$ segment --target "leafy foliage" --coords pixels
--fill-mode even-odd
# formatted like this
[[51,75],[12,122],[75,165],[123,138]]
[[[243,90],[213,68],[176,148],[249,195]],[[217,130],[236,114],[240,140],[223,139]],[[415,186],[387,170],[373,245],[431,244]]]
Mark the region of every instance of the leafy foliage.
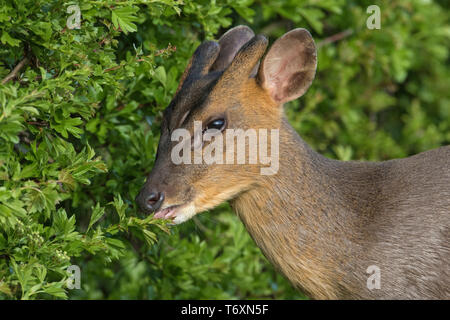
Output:
[[[273,40],[293,27],[305,27],[312,31],[319,48],[319,69],[312,87],[304,97],[287,105],[286,112],[296,130],[317,150],[332,158],[379,160],[405,156],[450,143],[449,73],[448,62],[450,30],[445,2],[404,1],[376,2],[371,1],[287,0],[262,1],[242,0],[212,1],[141,0],[67,1],[2,0],[0,8],[0,79],[4,79],[0,87],[0,299],[66,298],[179,299],[194,298],[303,298],[267,262],[226,204],[179,227],[169,228],[161,221],[141,216],[133,201],[154,161],[162,112],[174,93],[179,78],[192,52],[201,41],[214,38],[233,25],[246,24]],[[366,7],[377,3],[382,11],[380,31],[366,29]],[[68,290],[66,268],[73,263],[81,267],[81,290]],[[78,5],[81,12],[81,29],[68,29],[69,5]],[[23,67],[10,77],[12,70],[21,62]]]

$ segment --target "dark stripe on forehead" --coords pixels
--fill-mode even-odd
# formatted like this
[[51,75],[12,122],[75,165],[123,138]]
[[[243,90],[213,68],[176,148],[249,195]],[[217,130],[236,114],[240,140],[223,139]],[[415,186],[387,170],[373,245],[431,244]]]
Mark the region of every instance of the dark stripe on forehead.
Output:
[[173,129],[178,126],[180,120],[187,111],[191,111],[196,108],[202,105],[214,85],[223,72],[209,72],[212,65],[215,61],[219,53],[220,48],[218,43],[213,41],[206,41],[199,46],[194,53],[190,63],[181,80],[181,86],[177,91],[176,95],[164,112],[164,123],[168,125],[169,129]]
[[[224,47],[224,52],[222,58],[226,60],[218,64],[222,70],[216,70],[214,67],[216,61],[220,55],[220,46],[217,42],[211,41],[207,41],[201,44],[195,51],[186,71],[182,76],[181,83],[174,98],[164,113],[165,123],[170,130],[177,128],[186,113],[190,113],[202,107],[213,88],[222,77],[218,86],[231,87],[234,85],[238,86],[250,76],[252,70],[263,53],[267,45],[267,40],[262,36],[256,36],[245,42],[253,33],[242,27],[240,29],[236,29],[234,33],[229,35],[230,39],[225,38],[221,40]],[[239,36],[242,32],[246,35],[242,38],[234,39],[231,35]],[[232,48],[227,50],[227,45]],[[231,65],[227,67],[230,61]]]
[[175,129],[178,126],[181,119],[188,111],[191,113],[203,106],[205,101],[220,77],[221,77],[222,73],[221,71],[214,71],[216,72],[211,72],[199,77],[187,77],[181,88],[164,112],[164,116],[166,123],[171,130]]

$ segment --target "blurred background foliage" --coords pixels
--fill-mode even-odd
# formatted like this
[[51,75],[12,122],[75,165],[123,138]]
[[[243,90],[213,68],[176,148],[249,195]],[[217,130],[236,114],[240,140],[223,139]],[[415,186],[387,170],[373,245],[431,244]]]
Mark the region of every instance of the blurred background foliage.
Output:
[[[415,0],[372,1],[338,0],[216,0],[134,0],[114,1],[0,0],[0,111],[0,299],[92,299],[303,299],[303,295],[292,288],[283,277],[276,273],[255,245],[238,219],[225,204],[182,225],[168,228],[162,221],[142,216],[137,210],[134,199],[152,166],[158,141],[161,117],[177,86],[178,80],[195,48],[206,39],[215,39],[232,26],[245,24],[274,40],[290,29],[304,27],[311,31],[318,47],[318,74],[305,97],[284,106],[291,124],[314,149],[329,157],[344,160],[382,160],[406,156],[450,143],[449,9],[447,1]],[[68,290],[66,268],[73,263],[81,267],[81,290]],[[367,7],[374,4],[381,8],[381,30],[366,28]],[[78,5],[81,11],[81,29],[69,29],[66,25],[69,5]],[[23,67],[12,77],[7,77],[21,61]]]

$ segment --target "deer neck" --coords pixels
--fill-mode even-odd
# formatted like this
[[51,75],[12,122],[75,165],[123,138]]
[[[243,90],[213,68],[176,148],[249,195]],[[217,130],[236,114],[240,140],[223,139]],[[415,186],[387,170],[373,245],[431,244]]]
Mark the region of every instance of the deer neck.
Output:
[[342,252],[342,248],[349,247],[348,243],[351,233],[351,217],[343,217],[343,215],[351,215],[352,209],[344,207],[346,202],[340,195],[337,180],[333,173],[340,162],[328,159],[313,151],[297,134],[284,119],[280,131],[280,161],[278,174],[262,177],[251,189],[242,193],[230,203],[243,222],[251,236],[267,258],[297,287],[307,292],[315,298],[337,298],[338,294],[335,285],[339,282],[337,268],[344,256],[351,256],[352,252]]

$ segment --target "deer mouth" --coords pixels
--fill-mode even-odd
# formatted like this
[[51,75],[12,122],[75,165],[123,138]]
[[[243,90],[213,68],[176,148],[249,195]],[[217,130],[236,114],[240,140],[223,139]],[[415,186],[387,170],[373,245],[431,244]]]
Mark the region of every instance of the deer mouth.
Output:
[[179,205],[172,205],[157,211],[154,216],[155,219],[174,219],[177,212],[177,209],[181,206]]
[[162,219],[171,220],[170,225],[175,225],[180,224],[188,220],[194,216],[197,212],[195,205],[191,202],[183,204],[167,206],[157,211],[154,216],[155,219]]

